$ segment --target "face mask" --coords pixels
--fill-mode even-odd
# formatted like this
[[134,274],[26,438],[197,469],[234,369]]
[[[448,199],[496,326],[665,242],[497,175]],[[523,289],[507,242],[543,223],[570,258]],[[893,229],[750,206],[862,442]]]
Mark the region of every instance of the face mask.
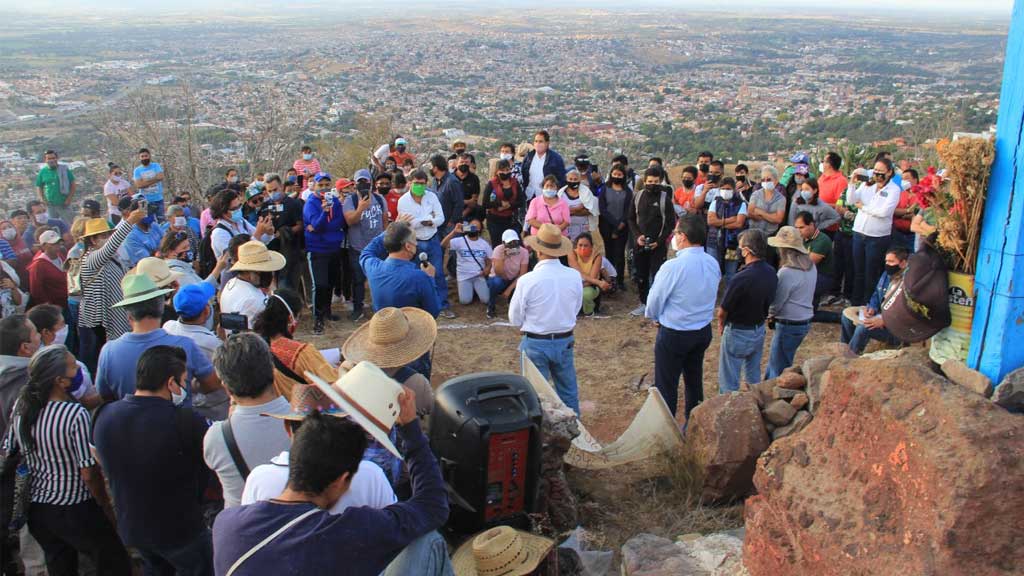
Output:
[[426,189],[426,185],[423,183],[412,183],[410,190],[411,194],[418,197],[422,197],[425,193]]
[[699,168],[698,166],[700,172],[706,173],[710,170],[710,165],[708,164],[699,164]]
[[311,153],[305,153],[307,154],[303,154],[303,158],[305,161],[309,161],[312,160],[313,156]]
[[377,188],[378,193],[382,194],[387,194],[390,190],[390,186],[388,185],[379,185]]
[[577,248],[577,254],[581,257],[585,259],[589,259],[591,255],[593,250],[592,246],[588,247],[581,247]]
[[658,191],[659,187],[657,184],[645,184],[644,188],[647,192],[651,192],[652,193]]
[[623,185],[625,182],[625,178],[623,177],[610,177],[609,180],[613,185]]
[[398,145],[397,144],[396,149],[399,153],[404,153],[406,149],[406,146],[404,145]]
[[241,208],[237,208],[231,212],[231,220],[235,222],[240,222],[244,219],[243,212]]
[[111,180],[116,183],[118,183],[122,182],[122,176],[118,174],[114,174],[113,176],[112,174]]
[[804,183],[806,180],[806,178],[802,176],[795,176],[794,178],[794,182],[799,185],[800,184]]
[[714,183],[719,181],[722,175],[718,174],[709,174],[706,180],[710,183]]
[[285,195],[283,191],[276,191],[271,193],[271,200],[275,202],[282,202],[285,197]]
[[899,265],[885,265],[885,270],[887,274],[891,277],[896,275],[900,273],[901,269]]
[[580,182],[567,182],[566,186],[571,189],[578,189],[580,185]]
[[500,159],[503,160],[510,161],[513,159],[513,155],[509,153],[502,153],[504,154],[500,154]]
[[686,179],[682,180],[682,186],[688,189],[693,187],[695,182],[694,180],[690,179]]
[[172,390],[172,401],[175,406],[181,406],[187,398],[188,394],[187,390],[183,387],[180,388],[180,393],[174,393]]
[[151,163],[151,159],[147,159],[149,158],[141,160],[140,161],[143,166],[147,166]]
[[70,388],[67,390],[72,391],[78,390],[84,382],[84,377],[81,366],[78,366],[75,376],[71,380]]
[[498,175],[499,180],[505,181],[510,179],[511,175],[510,173],[503,172],[499,172]]
[[191,212],[190,207],[186,206],[184,207],[183,208],[184,216],[187,220],[187,218],[191,217]]
[[185,217],[181,216],[179,216],[174,218],[174,226],[178,228],[183,228],[187,225],[187,221]]
[[673,234],[673,236],[671,242],[672,248],[677,252],[683,250],[683,247],[679,245],[678,240],[679,239],[678,235]]
[[371,184],[369,182],[361,181],[357,183],[356,188],[358,192],[364,194],[369,192],[371,188]]
[[183,262],[188,263],[192,263],[194,260],[194,255],[192,250],[189,250],[178,255],[178,259]]
[[148,226],[152,225],[155,220],[156,219],[152,216],[145,216],[140,222],[140,224],[144,226]]
[[730,189],[721,189],[719,193],[722,199],[727,201],[731,201],[734,195],[734,191]]
[[236,183],[239,181],[239,177],[237,176],[233,176],[228,178],[228,182],[231,183]]
[[65,326],[55,333],[55,336],[52,344],[65,344],[67,336],[69,331],[69,327],[65,324]]
[[455,149],[454,152],[456,155],[460,155],[466,152],[464,148],[462,149]]
[[287,177],[287,181],[289,184],[293,184],[297,183],[297,176],[289,176]]
[[825,164],[823,163],[819,163],[819,174],[823,174],[825,171]]
[[814,193],[810,191],[805,190],[801,190],[800,193],[801,198],[806,202],[810,202],[813,197]]
[[904,192],[905,191],[909,190],[912,186],[912,185],[907,179],[903,179],[901,183],[901,188]]
[[470,169],[470,165],[461,165],[457,166],[457,171],[463,174],[464,174],[468,173]]
[[543,190],[543,196],[547,198],[553,198],[557,196],[558,192],[556,189],[550,189],[546,188],[544,189]]
[[5,240],[11,241],[15,239],[17,235],[16,229],[12,228],[5,228],[2,233]]
[[736,179],[737,182],[740,182],[745,183],[747,179],[748,178],[744,175],[737,175],[735,179]]
[[38,224],[45,224],[48,222],[49,216],[47,212],[36,214],[35,219]]
[[774,182],[763,182],[762,184],[762,188],[767,191],[774,190],[775,186]]

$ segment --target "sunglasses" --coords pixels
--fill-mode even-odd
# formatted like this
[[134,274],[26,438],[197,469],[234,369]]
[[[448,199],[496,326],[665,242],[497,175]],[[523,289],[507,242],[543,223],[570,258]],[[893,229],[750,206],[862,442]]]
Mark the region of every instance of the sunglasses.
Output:
[[887,174],[883,172],[879,172],[875,171],[873,174],[874,178],[879,179],[885,179],[887,176]]

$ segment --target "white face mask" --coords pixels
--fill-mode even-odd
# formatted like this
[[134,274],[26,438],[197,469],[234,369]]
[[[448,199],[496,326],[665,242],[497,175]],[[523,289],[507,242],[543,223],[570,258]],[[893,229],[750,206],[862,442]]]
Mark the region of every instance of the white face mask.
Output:
[[675,234],[673,234],[671,242],[672,246],[673,249],[677,252],[683,250],[683,247],[679,245],[679,235]]
[[905,191],[909,190],[912,186],[910,182],[906,179],[903,179],[901,183],[901,188],[904,192]]
[[183,228],[187,225],[187,221],[185,217],[181,216],[179,216],[174,218],[174,226],[178,228]]
[[35,217],[36,222],[40,224],[45,224],[49,221],[49,216],[47,212],[42,212],[44,213],[37,214]]
[[774,182],[763,182],[761,187],[765,190],[774,190],[775,186]]
[[69,329],[69,328],[65,323],[65,326],[55,333],[55,336],[52,344],[65,344]]
[[13,228],[7,228],[2,231],[3,238],[9,241],[16,239],[17,234],[16,230]]
[[500,159],[508,161],[510,161],[513,159],[513,155],[508,153],[504,153],[500,155]]
[[172,392],[172,401],[175,406],[181,406],[187,398],[188,394],[187,389],[181,386],[180,390],[181,390],[180,394]]
[[549,198],[553,198],[557,196],[558,192],[558,190],[554,189],[549,189],[545,188],[542,192],[543,192],[543,196]]
[[823,163],[819,163],[819,174],[823,174],[825,171],[825,164]]
[[734,191],[730,189],[720,189],[720,195],[722,199],[727,201],[731,201],[734,195]]

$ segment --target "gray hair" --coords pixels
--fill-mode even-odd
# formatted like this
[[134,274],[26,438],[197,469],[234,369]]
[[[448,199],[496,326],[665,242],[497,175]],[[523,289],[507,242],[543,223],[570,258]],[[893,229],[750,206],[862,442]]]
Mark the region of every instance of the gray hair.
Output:
[[401,251],[405,243],[415,243],[415,238],[414,233],[412,228],[407,222],[397,221],[391,223],[385,231],[383,241],[385,249],[389,254]]
[[779,178],[779,172],[774,166],[765,164],[761,168],[761,172],[762,176],[766,172],[770,173],[773,177],[773,181],[778,182]]
[[165,214],[167,218],[171,218],[180,216],[184,216],[184,209],[181,205],[171,204],[166,208]]
[[768,250],[767,238],[764,232],[758,229],[748,229],[741,232],[738,237],[738,246],[747,248],[756,258],[764,259],[767,256]]
[[581,177],[581,175],[579,171],[574,167],[573,167],[566,171],[566,176],[573,174],[574,174]]
[[791,248],[778,248],[780,259],[780,268],[785,267],[793,268],[805,271],[809,270],[814,266],[813,262],[808,255]]
[[213,364],[217,374],[233,397],[256,398],[265,392],[267,388],[273,385],[274,377],[274,367],[269,346],[262,338],[250,331],[230,335],[221,346],[216,349],[213,359]]

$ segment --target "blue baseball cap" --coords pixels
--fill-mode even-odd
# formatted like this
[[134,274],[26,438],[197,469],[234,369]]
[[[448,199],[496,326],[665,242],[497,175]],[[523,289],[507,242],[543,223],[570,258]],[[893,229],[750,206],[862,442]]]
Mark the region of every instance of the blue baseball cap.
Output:
[[216,288],[210,283],[204,281],[180,288],[173,298],[173,304],[178,314],[181,318],[190,319],[198,317],[206,307],[211,299],[216,293]]
[[361,179],[364,179],[368,181],[372,181],[373,179],[369,170],[365,169],[361,169],[356,171],[353,177],[353,180],[357,181]]
[[332,176],[326,172],[317,172],[313,177],[313,182],[318,182],[322,180],[333,180]]
[[810,158],[806,152],[797,152],[789,159],[790,163],[799,164],[810,164]]

